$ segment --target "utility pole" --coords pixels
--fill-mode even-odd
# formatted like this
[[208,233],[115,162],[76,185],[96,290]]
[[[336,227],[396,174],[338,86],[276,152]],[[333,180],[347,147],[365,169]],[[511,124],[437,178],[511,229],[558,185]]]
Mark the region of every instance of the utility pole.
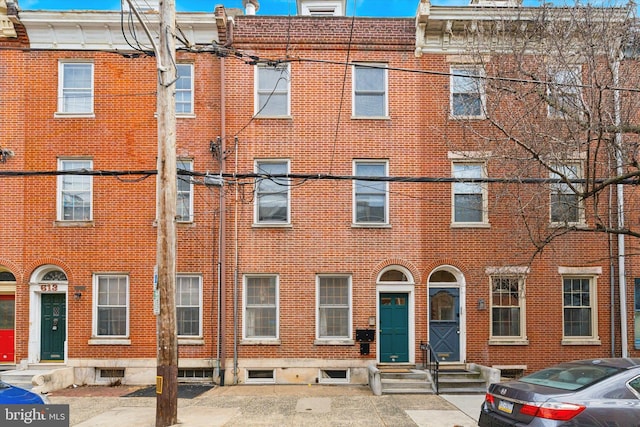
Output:
[[157,98],[158,147],[157,170],[157,261],[159,300],[160,311],[157,320],[157,330],[156,427],[165,427],[177,424],[177,388],[178,356],[176,310],[175,303],[176,275],[176,181],[177,177],[176,146],[175,89],[176,74],[175,59],[175,0],[160,0],[160,26],[159,45],[156,50],[158,69]]

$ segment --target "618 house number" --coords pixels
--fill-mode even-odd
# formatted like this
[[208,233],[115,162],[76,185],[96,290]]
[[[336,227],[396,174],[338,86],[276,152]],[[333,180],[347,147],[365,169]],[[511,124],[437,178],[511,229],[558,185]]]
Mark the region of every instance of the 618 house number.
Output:
[[56,284],[41,284],[40,287],[42,292],[48,292],[57,291],[58,289],[58,285]]

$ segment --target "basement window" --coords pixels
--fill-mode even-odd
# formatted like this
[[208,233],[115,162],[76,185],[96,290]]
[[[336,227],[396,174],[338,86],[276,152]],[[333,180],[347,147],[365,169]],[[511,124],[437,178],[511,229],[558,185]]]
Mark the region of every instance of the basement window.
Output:
[[349,370],[347,369],[324,369],[320,370],[319,377],[319,383],[323,384],[330,383],[349,383],[350,379]]
[[275,375],[274,370],[269,370],[247,369],[246,383],[275,383]]
[[184,382],[204,380],[213,380],[213,369],[207,369],[203,368],[199,369],[197,368],[195,369],[178,369],[178,380]]

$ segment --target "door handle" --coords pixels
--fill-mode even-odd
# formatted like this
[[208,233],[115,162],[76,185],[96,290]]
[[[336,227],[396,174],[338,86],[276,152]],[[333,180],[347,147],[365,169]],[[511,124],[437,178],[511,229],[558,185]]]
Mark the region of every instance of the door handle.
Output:
[[53,319],[52,330],[55,331],[58,329],[58,320],[59,320],[58,318],[55,318]]

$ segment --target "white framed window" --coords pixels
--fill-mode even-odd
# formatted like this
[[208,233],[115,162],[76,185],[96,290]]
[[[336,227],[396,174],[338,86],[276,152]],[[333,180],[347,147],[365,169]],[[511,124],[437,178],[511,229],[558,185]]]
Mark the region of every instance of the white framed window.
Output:
[[255,186],[255,201],[254,224],[279,225],[290,224],[290,179],[281,177],[273,177],[279,175],[285,175],[289,173],[289,160],[271,160],[257,160],[255,163],[255,172],[261,176],[256,179]]
[[244,296],[243,300],[244,306],[243,339],[278,339],[279,330],[278,279],[277,275],[247,275],[244,279]]
[[193,171],[193,160],[187,159],[177,159],[177,166],[178,172],[176,185],[177,203],[176,219],[180,222],[193,222],[193,184],[191,175],[182,173],[180,171]]
[[[385,225],[389,223],[388,216],[389,205],[388,186],[388,181],[364,180],[354,180],[353,189],[353,223],[359,225]],[[388,161],[382,160],[355,160],[353,166],[355,176],[376,178],[379,177],[388,177]]]
[[526,339],[525,322],[525,282],[524,277],[515,275],[494,275],[490,277],[491,294],[490,292],[491,322],[491,330],[490,339],[498,341],[501,340],[522,340]]
[[335,0],[331,1],[319,0],[304,0],[299,2],[298,8],[301,16],[343,16],[344,14],[343,8],[344,0]]
[[553,224],[578,224],[584,222],[584,210],[582,204],[582,200],[579,195],[582,190],[582,185],[574,180],[579,180],[582,176],[581,165],[577,163],[557,164],[555,170],[550,172],[550,179],[557,180],[561,182],[552,183],[550,194],[550,222]]
[[459,118],[469,118],[480,119],[485,118],[485,91],[484,80],[482,70],[478,67],[451,67],[450,86],[451,93],[450,100],[451,104],[450,109],[452,117]]
[[547,86],[548,106],[548,118],[562,118],[569,114],[579,114],[583,109],[582,92],[581,88],[582,80],[581,76],[582,70],[582,66],[573,66],[569,67],[550,67],[548,70],[549,78],[549,82]]
[[290,116],[290,64],[280,64],[276,66],[269,66],[260,64],[255,66],[255,115],[262,117],[286,117]]
[[[84,175],[62,174],[57,177],[58,189],[57,217],[59,221],[92,221],[92,184],[93,178],[89,175]],[[89,171],[93,169],[93,164],[92,160],[86,159],[58,159],[58,170],[67,172],[76,171]]]
[[386,64],[375,63],[363,64],[357,64],[353,66],[353,101],[353,117],[378,118],[388,116],[388,72]]
[[59,68],[58,95],[58,114],[81,115],[92,115],[94,111],[94,64],[90,62],[73,62],[59,61]]
[[193,73],[194,69],[193,64],[177,64],[176,68],[177,72],[177,78],[175,90],[176,90],[175,97],[175,107],[177,115],[189,115],[194,114],[194,80]]
[[486,166],[484,162],[468,162],[453,162],[452,167],[453,177],[462,181],[453,183],[453,207],[452,212],[453,216],[452,220],[454,224],[487,224],[488,220],[487,209],[488,209],[487,194],[487,183],[479,182],[463,181],[466,180],[481,179],[486,178]]
[[176,280],[176,301],[177,335],[181,337],[198,337],[202,336],[202,281],[200,276],[194,275],[177,275]]
[[585,340],[589,341],[598,340],[597,321],[597,306],[596,277],[592,276],[576,275],[562,275],[562,282],[563,306],[563,343],[579,342]]
[[351,299],[351,277],[338,275],[318,275],[316,279],[317,283],[317,338],[330,340],[341,339],[351,339],[352,330]]
[[129,337],[129,279],[127,275],[115,274],[105,274],[103,275],[94,275],[94,335],[98,337]]

